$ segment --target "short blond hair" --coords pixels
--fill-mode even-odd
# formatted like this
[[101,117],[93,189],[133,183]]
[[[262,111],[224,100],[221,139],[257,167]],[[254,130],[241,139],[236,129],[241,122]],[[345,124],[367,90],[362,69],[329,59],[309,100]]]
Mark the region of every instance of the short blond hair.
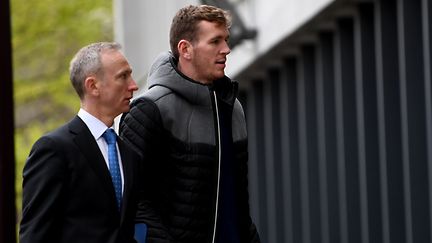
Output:
[[198,23],[203,20],[217,23],[223,25],[228,29],[231,27],[231,16],[229,12],[214,6],[206,5],[200,5],[196,6],[190,5],[180,9],[173,18],[170,30],[170,47],[173,54],[177,60],[179,56],[179,53],[177,49],[177,45],[180,40],[184,39],[192,42],[192,41],[196,40],[196,37],[198,29]]

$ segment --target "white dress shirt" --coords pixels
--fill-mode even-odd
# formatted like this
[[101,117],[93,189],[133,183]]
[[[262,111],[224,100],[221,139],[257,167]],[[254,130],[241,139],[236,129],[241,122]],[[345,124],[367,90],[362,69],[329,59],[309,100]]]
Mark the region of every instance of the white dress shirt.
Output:
[[[105,160],[106,164],[109,170],[108,151],[108,145],[104,138],[102,136],[105,131],[109,128],[101,121],[86,111],[84,109],[80,108],[78,115],[83,121],[86,124],[97,143]],[[122,194],[124,190],[124,179],[122,162],[121,157],[118,146],[117,142],[116,145],[119,163],[122,185]]]

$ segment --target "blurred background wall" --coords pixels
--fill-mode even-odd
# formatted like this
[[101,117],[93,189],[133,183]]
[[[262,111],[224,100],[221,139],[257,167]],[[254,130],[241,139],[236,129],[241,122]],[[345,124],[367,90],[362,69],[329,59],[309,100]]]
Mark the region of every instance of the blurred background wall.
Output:
[[270,243],[338,243],[360,243],[431,242],[432,146],[431,49],[431,3],[427,0],[284,0],[154,1],[129,0],[125,1],[115,0],[115,38],[125,46],[126,52],[134,68],[135,77],[144,88],[148,68],[159,52],[168,50],[168,34],[170,22],[175,12],[184,5],[205,2],[227,7],[239,17],[236,24],[249,34],[240,38],[228,58],[227,75],[240,82],[241,100],[245,107],[250,139],[249,144],[250,166],[249,175],[251,214],[258,226],[263,242]]

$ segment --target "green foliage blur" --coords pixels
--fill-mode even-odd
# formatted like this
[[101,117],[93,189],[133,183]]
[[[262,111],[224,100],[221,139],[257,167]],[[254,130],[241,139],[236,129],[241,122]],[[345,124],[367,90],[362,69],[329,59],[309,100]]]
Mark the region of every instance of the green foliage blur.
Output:
[[75,116],[79,109],[80,105],[78,97],[70,84],[68,71],[69,63],[75,53],[82,47],[92,42],[107,41],[113,41],[113,20],[112,1],[100,0],[76,0],[72,1],[66,0],[42,0],[38,1],[16,0],[11,0],[12,34],[14,81],[15,123],[16,184],[18,221],[21,215],[22,183],[22,168],[34,142],[45,133],[63,124]]

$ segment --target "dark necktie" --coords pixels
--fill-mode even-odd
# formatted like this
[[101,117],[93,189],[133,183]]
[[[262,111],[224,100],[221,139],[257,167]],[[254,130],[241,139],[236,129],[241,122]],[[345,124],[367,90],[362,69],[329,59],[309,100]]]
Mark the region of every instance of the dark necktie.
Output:
[[117,151],[116,146],[116,138],[117,136],[114,130],[110,128],[111,129],[108,129],[104,132],[103,137],[104,138],[108,145],[108,153],[109,169],[112,179],[113,184],[115,191],[116,199],[118,208],[120,211],[122,196],[122,183],[120,171]]

